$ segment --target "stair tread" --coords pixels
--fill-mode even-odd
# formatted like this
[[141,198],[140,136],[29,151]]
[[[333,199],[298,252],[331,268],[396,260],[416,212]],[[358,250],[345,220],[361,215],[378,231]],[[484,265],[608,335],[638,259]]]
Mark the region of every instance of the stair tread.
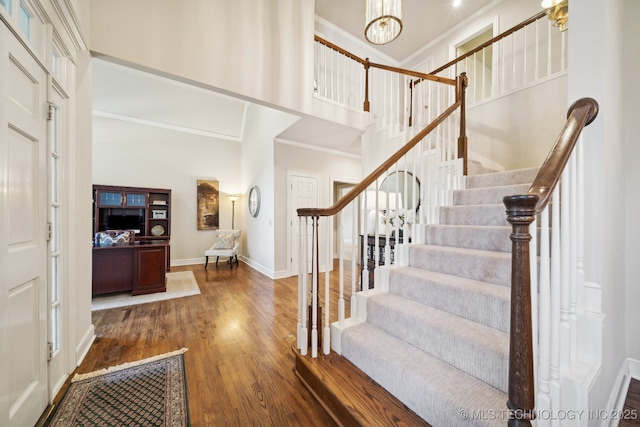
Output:
[[[469,375],[441,360],[432,356],[368,323],[362,323],[343,331],[342,342],[342,353],[368,375],[402,401],[430,424],[438,426],[458,426],[462,424],[476,426],[500,426],[505,424],[506,419],[500,419],[500,415],[506,415],[506,394],[494,387]],[[496,417],[481,417],[465,420],[461,418],[462,411],[486,412],[490,410],[495,411]]]
[[506,252],[491,251],[475,249],[430,245],[409,245],[409,266],[444,273],[505,286],[510,286],[511,254]]
[[425,226],[425,243],[435,245],[454,247],[461,247],[473,249],[506,252],[511,252],[511,241],[509,237],[512,231],[512,227],[505,225],[470,225],[448,224],[434,224]]
[[367,300],[367,321],[400,339],[454,366],[471,375],[505,391],[507,386],[509,338],[508,334],[493,328],[394,294],[388,293],[373,296]]
[[[507,333],[509,326],[509,314],[510,288],[499,285],[456,276],[448,274],[411,267],[399,267],[391,270],[389,278],[389,292],[425,304],[500,330]],[[457,304],[451,304],[452,300],[456,300]]]

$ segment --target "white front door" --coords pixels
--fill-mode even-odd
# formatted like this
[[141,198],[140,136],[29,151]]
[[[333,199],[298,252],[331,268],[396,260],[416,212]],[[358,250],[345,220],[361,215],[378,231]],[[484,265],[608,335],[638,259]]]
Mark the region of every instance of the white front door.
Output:
[[47,404],[47,216],[46,159],[47,75],[4,24],[0,23],[0,118],[0,362],[0,426],[34,426]]
[[[299,251],[300,243],[300,229],[297,209],[301,208],[318,207],[318,177],[299,175],[290,175],[290,204],[291,209],[290,216],[290,234],[291,238],[290,245],[291,260],[290,271],[290,275],[297,275],[299,270],[300,255]],[[312,272],[310,263],[311,257],[312,225],[310,217],[306,228],[308,247],[308,272]]]

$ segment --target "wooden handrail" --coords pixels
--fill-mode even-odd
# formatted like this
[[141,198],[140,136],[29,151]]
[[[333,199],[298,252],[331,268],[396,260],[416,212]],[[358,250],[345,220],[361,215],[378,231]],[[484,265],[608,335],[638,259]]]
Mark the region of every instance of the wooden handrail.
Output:
[[332,43],[316,35],[314,39],[318,42],[360,63],[364,66],[367,65],[376,68],[423,79],[437,82],[454,86],[456,84],[455,79],[440,77],[425,73],[417,72],[405,69],[385,65],[371,62],[367,59],[363,59]]
[[526,26],[547,15],[546,9],[545,10],[522,22],[507,30],[495,37],[464,54],[458,57],[446,64],[430,72],[429,74],[434,75],[444,70],[470,56],[476,53],[498,41],[508,36]]
[[314,37],[315,41],[320,43],[358,62],[364,65],[365,64],[365,60],[332,43],[316,35]]
[[547,205],[550,197],[560,179],[583,128],[594,120],[598,113],[598,104],[593,98],[581,98],[569,108],[567,120],[559,136],[537,175],[527,194],[503,197],[508,222],[512,224],[511,295],[508,399],[507,404],[510,412],[509,419],[509,426],[530,427],[535,415],[534,409],[535,401],[532,312],[531,302],[530,247],[531,236],[529,229],[536,217]]
[[366,190],[369,186],[395,163],[413,148],[419,142],[431,132],[461,105],[461,101],[458,100],[408,142],[399,150],[372,172],[357,185],[353,188],[332,206],[328,208],[301,208],[297,210],[299,216],[328,216],[335,215],[343,209],[361,193]]
[[593,121],[597,116],[599,109],[598,103],[593,98],[582,98],[573,103],[569,109],[567,116],[567,120],[551,151],[546,159],[528,191],[528,195],[537,195],[539,199],[536,206],[536,213],[539,213],[545,209],[556,186],[559,180],[567,162],[576,144],[582,129]]

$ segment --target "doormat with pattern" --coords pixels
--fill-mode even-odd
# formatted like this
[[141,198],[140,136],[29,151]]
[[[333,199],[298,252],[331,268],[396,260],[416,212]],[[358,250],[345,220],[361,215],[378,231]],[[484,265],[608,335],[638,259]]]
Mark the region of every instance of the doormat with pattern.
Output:
[[86,374],[76,375],[73,379],[61,402],[45,425],[54,427],[87,426],[138,426],[183,427],[190,425],[187,401],[186,379],[183,354],[187,349],[183,348],[177,351],[130,363]]

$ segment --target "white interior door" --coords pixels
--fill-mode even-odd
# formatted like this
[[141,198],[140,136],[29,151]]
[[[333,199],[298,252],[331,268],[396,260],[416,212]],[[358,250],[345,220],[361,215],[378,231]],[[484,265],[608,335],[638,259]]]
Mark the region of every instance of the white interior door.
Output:
[[[291,219],[290,224],[291,229],[290,232],[291,240],[290,244],[291,260],[290,275],[297,275],[299,270],[300,256],[299,250],[300,244],[300,231],[299,220],[297,214],[297,209],[301,208],[318,207],[318,177],[298,175],[292,174],[290,177],[290,204],[291,209],[290,216]],[[311,251],[312,225],[310,218],[306,228],[308,247],[308,271],[311,272]]]
[[47,404],[47,257],[46,154],[47,75],[4,24],[0,23],[0,131],[0,361],[0,426],[30,426],[35,424]]

